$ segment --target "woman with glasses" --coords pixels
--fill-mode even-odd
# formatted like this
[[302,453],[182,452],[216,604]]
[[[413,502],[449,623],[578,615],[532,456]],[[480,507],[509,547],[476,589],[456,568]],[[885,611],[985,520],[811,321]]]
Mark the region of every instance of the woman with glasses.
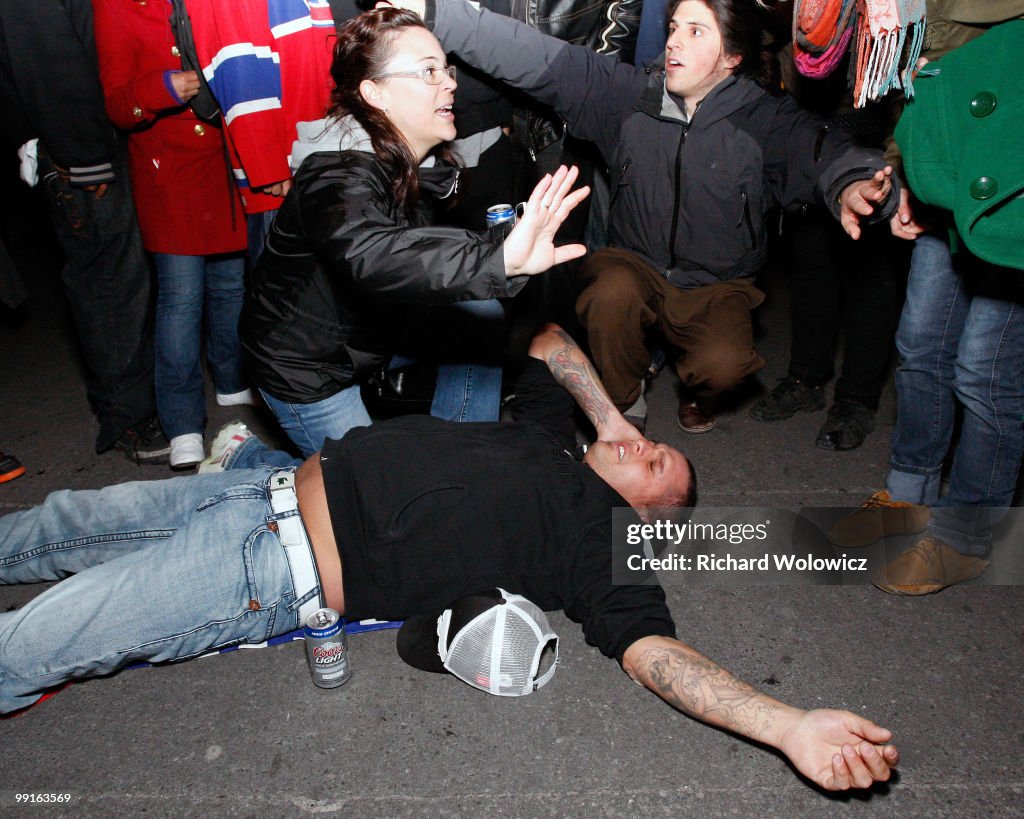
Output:
[[291,190],[278,213],[253,277],[239,331],[251,359],[253,378],[284,429],[305,456],[319,449],[326,438],[340,438],[352,427],[371,423],[358,388],[366,374],[387,365],[397,351],[418,358],[431,354],[431,336],[441,333],[434,307],[515,296],[529,276],[584,254],[583,245],[553,246],[553,236],[567,215],[590,192],[585,188],[569,193],[577,173],[563,168],[536,186],[518,223],[505,240],[457,228],[432,226],[433,215],[457,191],[458,169],[447,144],[456,134],[452,105],[457,81],[438,43],[415,13],[384,7],[348,21],[339,32],[332,65],[332,107],[325,123],[301,124],[292,163],[302,159]]

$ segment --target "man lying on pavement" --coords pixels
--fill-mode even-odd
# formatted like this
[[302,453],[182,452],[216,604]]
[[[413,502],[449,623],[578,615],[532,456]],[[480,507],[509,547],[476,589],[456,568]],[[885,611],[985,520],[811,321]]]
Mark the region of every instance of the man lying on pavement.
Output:
[[[690,505],[695,487],[693,470],[681,451],[642,438],[611,403],[590,363],[567,334],[550,324],[534,338],[514,423],[456,424],[413,415],[353,430],[295,468],[268,466],[269,450],[239,423],[218,437],[204,475],[160,481],[134,482],[95,491],[55,492],[39,507],[0,518],[0,584],[29,583],[67,578],[17,610],[0,614],[0,714],[32,705],[46,690],[71,680],[103,675],[133,663],[184,660],[224,646],[263,641],[301,626],[310,612],[327,605],[348,617],[402,619],[441,611],[459,598],[497,587],[522,595],[544,610],[561,610],[581,625],[588,642],[619,662],[629,675],[683,713],[782,751],[802,774],[826,789],[841,790],[887,780],[899,757],[888,730],[848,711],[801,710],[761,693],[678,640],[661,585],[614,585],[612,578],[612,509],[631,507],[639,522],[661,507]],[[596,428],[597,439],[579,461],[565,444],[570,394]],[[541,361],[566,391],[556,389]]]

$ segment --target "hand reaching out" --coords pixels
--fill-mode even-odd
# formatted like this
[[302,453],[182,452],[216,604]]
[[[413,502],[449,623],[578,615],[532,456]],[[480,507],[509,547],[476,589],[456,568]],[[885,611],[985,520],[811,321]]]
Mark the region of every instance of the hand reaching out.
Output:
[[861,234],[860,221],[861,216],[870,216],[878,205],[882,204],[888,197],[892,189],[892,166],[887,166],[882,170],[877,171],[872,178],[852,183],[844,188],[840,195],[840,222],[845,231],[854,239],[859,239]]
[[570,193],[572,186],[578,175],[578,168],[561,166],[553,176],[547,175],[537,184],[525,206],[524,212],[504,243],[505,270],[508,276],[531,275],[543,272],[556,265],[585,255],[586,249],[581,243],[554,247],[555,234],[572,210],[589,195],[590,189],[586,186]]
[[918,220],[911,202],[910,190],[903,186],[900,191],[900,200],[899,207],[890,220],[890,228],[893,236],[907,240],[913,240],[927,230],[927,225]]
[[802,774],[827,790],[841,790],[870,787],[874,782],[888,780],[892,769],[899,762],[899,752],[893,745],[881,745],[891,739],[891,732],[849,711],[827,710],[805,711],[785,733],[778,746]]

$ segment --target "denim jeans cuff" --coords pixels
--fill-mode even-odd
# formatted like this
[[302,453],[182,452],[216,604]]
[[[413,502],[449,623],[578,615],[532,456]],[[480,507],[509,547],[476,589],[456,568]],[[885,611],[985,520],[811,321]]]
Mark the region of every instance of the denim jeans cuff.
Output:
[[984,534],[975,533],[969,535],[959,531],[942,525],[933,520],[928,525],[928,533],[949,546],[961,554],[982,557],[990,550],[992,541],[991,532]]
[[941,473],[927,474],[904,472],[891,463],[886,480],[886,489],[893,500],[908,503],[928,505],[933,505],[938,500],[941,478]]

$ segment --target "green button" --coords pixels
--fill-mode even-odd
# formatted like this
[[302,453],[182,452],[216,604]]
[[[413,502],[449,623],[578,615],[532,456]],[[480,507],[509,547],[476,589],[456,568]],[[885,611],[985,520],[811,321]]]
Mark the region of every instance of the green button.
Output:
[[997,99],[994,93],[987,91],[981,91],[974,96],[970,103],[970,109],[971,113],[974,117],[981,118],[989,115],[995,110],[997,103]]
[[991,198],[996,194],[998,187],[996,180],[987,176],[981,176],[971,182],[969,188],[970,195],[977,200],[983,200]]

